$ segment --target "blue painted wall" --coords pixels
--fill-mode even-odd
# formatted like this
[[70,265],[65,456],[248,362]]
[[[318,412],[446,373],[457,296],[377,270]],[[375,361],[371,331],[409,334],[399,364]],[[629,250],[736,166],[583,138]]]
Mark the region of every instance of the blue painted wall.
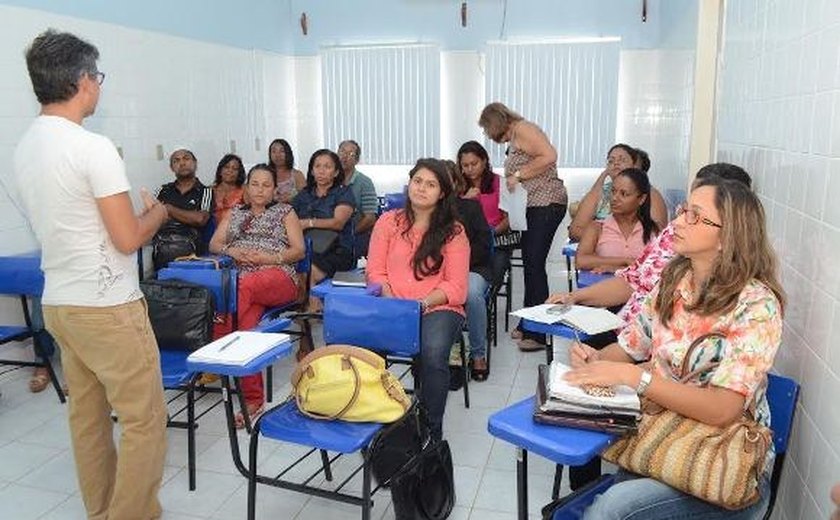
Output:
[[[217,0],[147,0],[130,2],[122,0],[5,0],[3,3],[239,47],[269,50],[285,54],[315,55],[321,46],[358,43],[437,42],[446,50],[482,50],[487,40],[553,38],[575,36],[621,36],[624,48],[694,48],[697,7],[696,0],[648,0],[648,22],[641,23],[641,0],[468,0],[468,26],[460,27],[460,0],[248,0],[241,2]],[[299,21],[302,12],[307,14],[310,34],[302,36]],[[14,22],[5,20],[1,24]]]

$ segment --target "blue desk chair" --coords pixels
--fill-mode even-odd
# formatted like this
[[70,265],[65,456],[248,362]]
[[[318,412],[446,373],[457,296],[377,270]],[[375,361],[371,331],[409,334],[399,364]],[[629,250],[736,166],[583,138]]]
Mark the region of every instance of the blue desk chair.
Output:
[[[771,413],[771,421],[773,433],[773,441],[776,454],[770,482],[770,497],[768,507],[763,518],[768,520],[772,514],[778,493],[778,489],[784,464],[798,398],[799,386],[794,380],[785,377],[769,374],[768,379],[767,398]],[[596,496],[606,491],[613,483],[613,475],[604,475],[598,480],[577,491],[565,499],[560,507],[555,510],[552,520],[575,520],[581,518],[587,507],[592,504]]]
[[[22,341],[32,338],[34,343],[40,340],[34,333],[28,302],[28,298],[34,296],[41,296],[44,284],[44,277],[40,267],[40,255],[30,255],[26,256],[4,257],[0,260],[0,295],[19,297],[24,319],[24,325],[0,325],[0,345]],[[28,361],[9,359],[0,359],[0,366],[11,366],[18,367],[7,371],[16,370],[21,367],[42,367],[47,370],[52,384],[61,403],[66,403],[65,395],[59,383],[50,358],[42,357],[40,361]]]
[[576,255],[579,243],[572,240],[568,238],[562,250],[562,253],[565,258],[567,270],[567,279],[569,292],[572,292],[574,288],[573,283],[577,277],[577,270],[573,268],[573,261]]
[[[371,496],[380,488],[371,489],[371,474],[366,449],[382,425],[377,423],[352,423],[339,420],[323,421],[311,419],[301,414],[294,400],[288,400],[263,414],[257,421],[251,433],[249,450],[248,519],[254,520],[256,508],[256,485],[260,483],[361,506],[363,520],[369,520],[372,506]],[[326,344],[349,344],[364,347],[385,354],[414,359],[420,352],[420,306],[415,301],[357,295],[330,294],[326,296],[324,312],[324,336]],[[258,444],[261,436],[267,438],[309,447],[309,452],[292,465],[297,464],[317,451],[321,456],[322,468],[301,483],[283,479],[288,468],[275,477],[259,475],[257,466]],[[350,476],[331,490],[308,484],[323,471],[327,481],[332,482],[331,464],[344,454],[361,452],[363,459],[362,467],[352,472]],[[341,489],[361,470],[362,472],[362,496],[345,494]],[[328,452],[336,453],[331,459]]]
[[398,192],[396,193],[389,193],[384,195],[383,212],[390,211],[396,209],[401,209],[405,207],[406,203],[407,196],[405,192]]
[[[195,447],[195,431],[198,426],[197,421],[222,401],[218,401],[196,416],[194,404],[208,395],[206,391],[196,398],[197,383],[200,373],[189,370],[186,362],[190,350],[160,349],[160,358],[164,389],[176,392],[174,396],[167,400],[167,408],[182,396],[186,396],[186,405],[168,414],[167,426],[186,430],[188,449],[188,478],[190,492],[196,488]],[[193,283],[207,287],[213,295],[215,311],[236,316],[237,290],[237,271],[233,269],[226,270],[165,267],[158,271],[158,279],[163,280],[175,279]],[[186,412],[186,420],[178,419]],[[240,403],[244,409],[244,403]]]

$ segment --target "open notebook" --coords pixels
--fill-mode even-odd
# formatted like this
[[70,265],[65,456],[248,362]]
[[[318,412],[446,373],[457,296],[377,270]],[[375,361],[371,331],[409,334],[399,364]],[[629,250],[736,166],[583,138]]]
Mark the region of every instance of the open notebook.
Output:
[[561,323],[577,329],[587,334],[592,335],[618,328],[624,324],[619,317],[606,309],[577,305],[565,306],[550,304],[542,304],[511,312],[512,315],[540,323],[552,324]]
[[563,377],[570,367],[555,360],[550,364],[548,379],[548,401],[558,401],[579,408],[586,408],[615,411],[627,413],[640,413],[640,401],[634,389],[623,385],[619,385],[612,388],[615,395],[610,397],[603,397],[590,395],[577,386],[570,385]]
[[274,347],[290,340],[289,334],[279,333],[265,333],[250,331],[237,331],[220,338],[193,352],[189,357],[189,361],[208,363],[243,366],[254,360]]

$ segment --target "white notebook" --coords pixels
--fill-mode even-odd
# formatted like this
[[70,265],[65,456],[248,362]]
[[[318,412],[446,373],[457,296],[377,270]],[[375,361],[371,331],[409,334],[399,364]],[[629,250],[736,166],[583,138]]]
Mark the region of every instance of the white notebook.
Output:
[[561,323],[577,329],[587,334],[592,335],[622,327],[623,323],[619,317],[606,309],[577,305],[573,305],[558,315],[550,310],[561,306],[553,304],[542,304],[536,306],[525,308],[510,313],[518,317],[542,323],[550,324]]
[[242,366],[247,364],[274,347],[290,340],[290,335],[282,333],[264,333],[252,331],[237,331],[220,338],[193,352],[188,359],[194,362],[212,363]]
[[585,406],[595,406],[606,409],[640,410],[640,401],[634,389],[623,385],[613,387],[615,395],[611,397],[601,397],[589,395],[577,386],[570,385],[562,376],[572,368],[555,360],[550,366],[548,386],[548,394],[550,399],[557,399],[574,405]]

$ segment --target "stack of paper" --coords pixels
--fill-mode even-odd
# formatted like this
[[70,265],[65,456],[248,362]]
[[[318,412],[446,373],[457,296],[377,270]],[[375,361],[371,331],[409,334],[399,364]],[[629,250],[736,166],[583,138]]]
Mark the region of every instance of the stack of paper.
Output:
[[587,334],[592,335],[618,328],[623,324],[620,318],[606,309],[576,305],[566,307],[552,304],[542,304],[511,312],[512,315],[533,321],[549,324],[561,323],[579,330]]
[[279,333],[265,333],[250,331],[236,331],[212,342],[191,354],[187,360],[195,362],[242,366],[246,365],[271,349],[290,340],[289,334]]
[[554,361],[549,368],[548,397],[546,404],[549,408],[559,409],[568,408],[577,410],[590,410],[594,412],[614,412],[640,415],[640,401],[633,388],[622,385],[613,387],[614,396],[608,397],[594,396],[586,393],[581,387],[570,385],[564,378],[564,374],[571,369],[567,365]]
[[366,278],[364,270],[354,270],[352,271],[342,271],[336,272],[332,279],[333,286],[346,287],[366,287]]
[[558,362],[553,362],[550,368],[540,364],[537,391],[537,395],[534,419],[541,423],[606,432],[621,435],[635,430],[641,417],[640,401],[631,388],[620,386],[613,389],[615,395],[608,397],[591,396],[580,388],[569,384],[562,377],[571,368]]

